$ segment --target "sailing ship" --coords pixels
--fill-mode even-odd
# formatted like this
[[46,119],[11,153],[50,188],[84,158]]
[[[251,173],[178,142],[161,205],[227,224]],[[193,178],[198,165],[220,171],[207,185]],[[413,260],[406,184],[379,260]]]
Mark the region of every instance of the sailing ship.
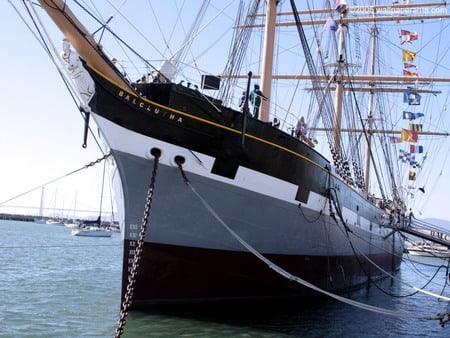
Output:
[[[200,26],[210,1],[205,1],[180,49],[158,65],[128,46],[141,34],[128,31],[126,38],[120,37],[113,28],[130,22],[119,15],[127,6],[119,6],[109,11],[110,18],[106,21],[85,6],[79,19],[74,13],[79,3],[59,0],[39,0],[40,9],[26,11],[35,17],[45,11],[64,35],[63,52],[54,59],[63,62],[88,127],[89,119],[93,118],[113,160],[116,171],[113,182],[121,218],[124,251],[122,279],[122,299],[132,298],[132,306],[138,307],[162,303],[256,299],[310,295],[320,290],[342,292],[386,276],[386,272],[395,272],[401,265],[404,242],[398,231],[412,190],[418,188],[420,160],[413,164],[410,149],[408,163],[397,160],[400,145],[418,146],[416,135],[425,136],[429,133],[411,121],[392,116],[406,105],[415,115],[418,98],[440,94],[431,84],[449,81],[439,68],[425,76],[415,73],[413,52],[402,45],[416,42],[416,34],[405,33],[388,49],[401,57],[403,48],[406,52],[404,72],[380,75],[377,40],[387,35],[379,26],[388,21],[399,32],[403,24],[449,18],[448,14],[424,14],[406,10],[430,7],[446,8],[444,2],[422,3],[375,1],[323,1],[319,9],[317,1],[303,1],[299,10],[294,2],[266,1],[234,2],[239,17],[233,22],[232,47],[229,52],[207,34],[214,46],[200,51],[222,50],[207,62],[217,67],[219,56],[227,56],[222,70],[198,72],[192,80],[187,68],[180,72],[196,40],[209,25]],[[258,39],[264,41],[262,61],[250,64],[251,32],[256,30]],[[164,2],[165,10],[151,20],[144,16],[139,19],[149,23],[172,25],[168,17],[174,9]],[[133,69],[125,58],[110,52],[112,43],[124,43],[124,54],[136,57],[139,66]],[[260,107],[248,101],[256,83],[264,96]],[[276,37],[287,37],[292,43],[283,49],[275,48]],[[307,124],[303,126],[304,135],[295,133],[297,122],[302,115]],[[160,48],[152,41],[152,51],[162,53],[169,41],[164,39]],[[273,66],[284,54],[290,58],[281,69]],[[294,83],[293,89],[271,87],[283,81]],[[79,21],[95,19],[96,28],[89,29]],[[157,29],[142,35],[146,42],[156,37]],[[371,56],[364,60],[360,44],[366,44]],[[230,17],[214,7],[216,20]],[[382,100],[393,98],[399,103],[393,106]],[[191,8],[178,8],[177,15],[185,10],[192,17]],[[276,32],[281,28],[290,29],[286,36]],[[411,126],[396,129],[402,122],[411,122]],[[435,135],[447,136],[447,132],[438,130]],[[352,28],[364,22],[364,29]],[[242,95],[241,107],[235,101]],[[195,59],[196,71],[202,67]]]

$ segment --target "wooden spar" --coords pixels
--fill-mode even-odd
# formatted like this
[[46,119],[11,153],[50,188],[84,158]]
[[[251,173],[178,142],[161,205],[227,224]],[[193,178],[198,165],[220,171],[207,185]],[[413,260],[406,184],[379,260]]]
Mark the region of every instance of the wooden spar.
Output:
[[[370,130],[371,135],[372,134],[376,134],[393,135],[400,134],[403,132],[400,130],[379,130],[374,129]],[[449,132],[435,132],[421,131],[419,132],[415,132],[419,135],[441,136],[445,136],[446,137],[450,136]],[[368,130],[352,128],[343,128],[339,131],[342,133],[352,132],[357,133],[357,132],[361,133],[365,132],[369,133],[369,131]],[[330,128],[312,127],[308,129],[314,131],[330,131]]]
[[[267,1],[267,17],[265,25],[264,45],[262,66],[261,75],[261,89],[265,96],[270,98],[271,94],[272,77],[273,69],[274,43],[275,30],[276,22],[276,9],[278,1],[276,0]],[[259,116],[262,121],[269,122],[269,109],[270,105],[268,101],[262,99],[260,110],[260,116]]]
[[[364,17],[352,17],[343,19],[342,23],[347,25],[354,23],[380,22],[391,21],[395,22],[417,20],[428,20],[437,19],[435,20],[450,18],[450,14],[440,14],[438,15],[418,15],[404,16],[400,15],[396,16],[386,16]],[[302,21],[302,26],[314,25],[321,26],[326,23],[326,19],[318,19],[313,21],[309,20]],[[297,24],[292,21],[277,22],[276,25],[278,27],[287,27],[294,26]],[[260,28],[265,27],[261,24],[256,24],[254,25],[243,25],[237,27],[239,28]]]
[[[380,87],[354,87],[346,87],[345,90],[350,90],[353,92],[374,92],[372,93],[380,92],[389,93],[387,92],[396,93],[403,93],[406,89],[402,88]],[[439,90],[434,90],[420,89],[414,88],[409,90],[410,92],[417,93],[423,93],[437,95],[443,92]],[[326,87],[304,88],[309,91],[318,90],[323,90],[334,91],[336,90],[335,86],[330,86]],[[363,83],[366,85],[372,85],[369,83]],[[353,81],[351,85],[356,85]],[[420,85],[430,85],[428,84],[422,84]]]
[[[353,74],[349,76],[345,74],[343,78],[344,81],[349,81],[353,83],[356,81],[370,81],[382,84],[387,83],[394,84],[409,85],[422,82],[450,82],[450,77],[441,77],[419,76],[390,75]],[[311,74],[274,74],[272,78],[274,79],[295,80],[311,80]],[[314,76],[319,80],[326,82],[330,81],[334,75],[318,74]],[[242,79],[247,78],[247,74],[240,74],[234,76]],[[261,78],[261,74],[255,74],[252,78]],[[225,74],[219,75],[224,78],[229,77]]]
[[123,87],[132,89],[128,83],[121,75],[112,62],[102,50],[102,48],[89,33],[84,26],[75,16],[64,1],[60,0],[39,0],[40,4],[78,53],[82,59],[92,67],[117,84]]

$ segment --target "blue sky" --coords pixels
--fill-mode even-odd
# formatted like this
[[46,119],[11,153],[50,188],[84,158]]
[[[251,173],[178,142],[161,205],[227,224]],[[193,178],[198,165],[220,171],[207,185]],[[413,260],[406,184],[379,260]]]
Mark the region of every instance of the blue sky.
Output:
[[[7,1],[0,1],[0,35],[3,46],[0,56],[0,65],[3,78],[1,85],[0,155],[2,159],[0,174],[0,203],[10,198],[79,168],[103,156],[90,135],[87,149],[82,148],[83,122],[77,108],[59,76],[55,67]],[[55,208],[73,209],[76,202],[76,209],[96,211],[99,207],[99,201],[103,166],[98,165],[94,168],[84,170],[45,188],[45,206],[50,209]],[[450,214],[447,210],[448,192],[450,188],[450,175],[447,165],[442,168],[441,178],[434,184],[427,186],[427,199],[422,202],[420,209],[416,211],[416,216],[444,218],[450,220]],[[36,192],[7,203],[7,205],[32,206],[38,208],[40,201],[41,191]],[[449,157],[449,139],[442,142],[442,157]],[[0,212],[9,212],[14,210],[2,206]],[[14,211],[21,211],[15,207]]]

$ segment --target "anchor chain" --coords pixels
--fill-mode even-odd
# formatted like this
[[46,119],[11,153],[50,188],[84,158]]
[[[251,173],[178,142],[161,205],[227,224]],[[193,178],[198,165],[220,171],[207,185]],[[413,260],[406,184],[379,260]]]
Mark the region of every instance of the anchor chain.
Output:
[[184,159],[180,157],[175,157],[175,162],[177,165],[180,171],[182,177],[185,183],[188,185],[190,184],[190,182],[186,175],[182,166],[184,163]]
[[98,164],[112,155],[111,151],[102,157],[83,166],[82,168],[78,169],[79,170],[86,169],[97,164]]
[[152,150],[152,154],[154,157],[154,161],[151,179],[146,199],[145,208],[136,249],[135,250],[131,271],[128,277],[128,282],[124,299],[121,306],[120,317],[116,331],[115,337],[118,338],[124,333],[124,327],[126,323],[126,318],[128,314],[128,310],[131,305],[134,291],[134,285],[136,281],[136,277],[138,272],[139,263],[142,257],[143,247],[152,201],[156,178],[160,155],[160,151]]

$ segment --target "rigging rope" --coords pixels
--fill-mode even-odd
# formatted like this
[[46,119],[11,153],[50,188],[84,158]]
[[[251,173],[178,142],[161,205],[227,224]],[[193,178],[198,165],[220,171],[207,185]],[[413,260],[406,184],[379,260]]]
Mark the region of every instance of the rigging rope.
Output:
[[[318,113],[321,115],[324,126],[328,130],[326,133],[329,144],[331,148],[333,144],[333,133],[332,128],[333,124],[334,106],[329,91],[325,91],[321,88],[322,84],[318,76],[318,72],[315,65],[301,21],[294,1],[291,0],[291,5],[298,33],[304,53],[305,58],[311,78],[313,90],[318,106]],[[321,62],[322,69],[322,73],[325,74],[325,67],[323,62]]]
[[247,12],[242,20],[242,14],[244,10],[243,3],[240,3],[239,13],[236,17],[235,27],[243,27],[234,32],[233,37],[232,49],[230,50],[228,60],[223,73],[224,74],[228,75],[225,79],[225,85],[222,85],[217,96],[224,102],[230,102],[233,95],[232,90],[238,80],[237,75],[242,71],[242,65],[244,61],[250,40],[252,31],[251,27],[254,23],[256,19],[256,14],[261,0],[254,0],[249,6]]
[[[121,38],[107,25],[106,25],[91,12],[85,7],[77,0],[73,0],[83,11],[97,22],[105,30],[106,30],[116,39],[148,67],[154,70],[158,70],[152,64],[143,57],[133,48]],[[130,20],[129,21],[124,15],[122,18],[135,29],[138,33],[148,44],[154,48],[154,50],[159,52],[159,48],[152,44],[148,37],[146,36],[135,27]],[[119,72],[118,68],[116,72]],[[161,76],[165,76],[162,73]]]
[[[346,235],[354,255],[357,259],[359,265],[369,279],[375,286],[378,289],[384,293],[394,297],[404,297],[413,295],[420,292],[439,299],[450,301],[450,298],[427,291],[423,290],[434,278],[437,274],[439,269],[435,274],[422,288],[419,288],[407,283],[400,280],[395,276],[388,272],[378,265],[357,247],[353,245],[353,243],[349,237],[349,233],[362,240],[364,239],[351,231],[348,231],[348,228],[341,213],[341,210],[337,203],[339,203],[335,189],[330,189],[330,211],[331,213],[331,203],[332,201],[338,216],[344,227]],[[379,287],[376,283],[365,270],[364,266],[359,259],[356,251],[358,251],[359,255],[365,258],[369,263],[387,276],[398,281],[403,284],[416,291],[408,295],[402,296],[398,296],[387,292]],[[331,194],[331,191],[334,191],[335,197]],[[337,225],[338,224],[337,219],[335,219]],[[368,243],[370,245],[374,244]]]
[[[37,14],[32,6],[34,15],[33,15],[30,8],[26,4],[25,0],[22,0],[28,14],[36,30],[36,33],[26,21],[14,4],[9,0],[11,5],[27,28],[47,54],[55,66],[73,101],[76,105],[85,123],[88,119],[89,113],[85,112],[82,106],[83,104],[83,99],[81,98],[72,81],[68,81],[67,77],[67,73],[62,71],[60,63],[56,61],[57,59],[56,55],[58,55],[54,44],[45,30],[42,24],[38,26],[38,22],[41,23]],[[96,135],[92,131],[90,127],[88,127],[89,131],[94,139],[99,149],[102,149],[97,139]],[[49,43],[53,49],[53,54],[52,52]],[[84,143],[83,145],[84,149],[86,147]]]

